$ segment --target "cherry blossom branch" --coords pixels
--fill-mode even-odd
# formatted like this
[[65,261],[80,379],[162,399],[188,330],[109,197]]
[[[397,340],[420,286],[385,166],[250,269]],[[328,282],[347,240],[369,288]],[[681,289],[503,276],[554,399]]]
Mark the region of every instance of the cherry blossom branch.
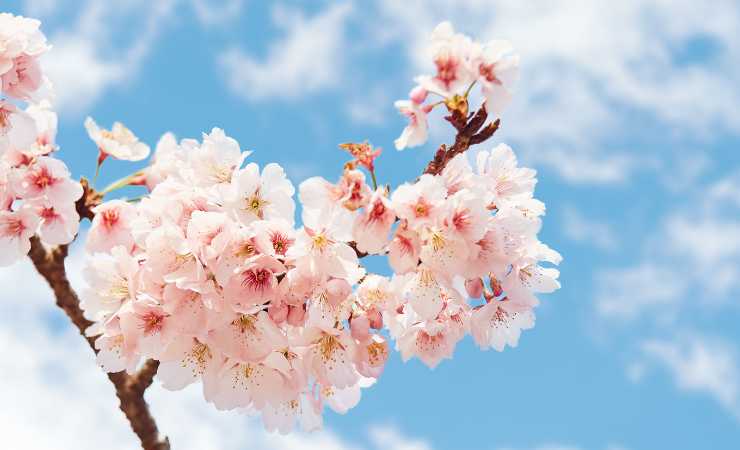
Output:
[[[161,437],[154,419],[144,398],[145,391],[151,385],[159,365],[158,361],[148,360],[136,374],[130,375],[124,372],[109,373],[108,378],[114,386],[120,402],[120,408],[128,420],[132,429],[139,439],[144,450],[170,450],[169,440],[165,437]],[[94,337],[87,336],[84,331],[94,324],[85,318],[79,304],[79,298],[69,282],[66,273],[64,262],[68,254],[68,244],[47,249],[35,235],[31,240],[31,248],[29,255],[38,273],[42,275],[54,292],[57,306],[61,308],[88,343],[96,354]],[[84,178],[81,182],[85,193],[76,205],[79,217],[91,219],[93,215],[92,208],[101,202],[101,196],[91,188]]]
[[[473,114],[465,115],[458,109],[453,110],[446,118],[457,130],[457,134],[453,145],[448,148],[445,144],[441,144],[434,157],[428,164],[423,173],[426,174],[438,175],[443,171],[449,161],[453,159],[456,155],[463,153],[473,145],[481,143],[493,136],[500,126],[500,118],[484,126],[488,115],[484,104]],[[358,258],[364,258],[369,254],[359,250],[355,241],[347,243],[355,252]],[[373,181],[375,182],[374,172],[370,172],[373,176]]]
[[484,104],[476,112],[467,116],[459,110],[455,110],[446,118],[457,130],[455,141],[452,146],[448,148],[445,144],[441,145],[435,154],[434,158],[429,163],[423,173],[428,174],[437,175],[442,172],[447,163],[457,155],[464,152],[472,145],[478,144],[483,142],[490,138],[496,132],[500,125],[500,119],[497,119],[484,127],[488,114]]

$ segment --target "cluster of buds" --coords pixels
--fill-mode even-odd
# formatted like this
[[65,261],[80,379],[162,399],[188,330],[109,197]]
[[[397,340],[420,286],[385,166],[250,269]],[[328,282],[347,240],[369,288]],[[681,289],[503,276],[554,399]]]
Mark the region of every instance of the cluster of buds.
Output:
[[76,235],[80,224],[74,203],[83,195],[82,186],[70,178],[70,173],[65,164],[51,155],[57,148],[55,141],[58,120],[48,100],[39,98],[39,91],[46,84],[39,67],[38,58],[49,49],[44,36],[39,29],[39,21],[2,13],[0,17],[0,265],[10,265],[27,254],[31,246],[30,240],[36,233],[46,245],[68,244]]

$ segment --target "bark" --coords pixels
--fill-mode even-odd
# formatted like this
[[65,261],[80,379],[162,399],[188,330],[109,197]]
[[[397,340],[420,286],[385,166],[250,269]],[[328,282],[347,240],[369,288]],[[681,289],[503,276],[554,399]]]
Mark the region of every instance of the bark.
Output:
[[[149,359],[136,374],[130,375],[124,372],[106,374],[114,386],[120,402],[120,408],[129,422],[133,431],[140,440],[143,450],[170,450],[169,439],[160,435],[155,421],[144,398],[145,391],[151,385],[159,363]],[[67,277],[64,262],[68,254],[68,246],[64,245],[47,249],[34,235],[29,256],[36,269],[48,283],[54,292],[57,306],[62,309],[95,353],[94,338],[86,335],[85,330],[93,323],[85,318],[79,304],[79,298],[71,286]],[[82,179],[85,194],[77,203],[77,209],[81,218],[92,218],[93,214],[91,210],[100,202],[100,196],[88,186],[86,180]]]

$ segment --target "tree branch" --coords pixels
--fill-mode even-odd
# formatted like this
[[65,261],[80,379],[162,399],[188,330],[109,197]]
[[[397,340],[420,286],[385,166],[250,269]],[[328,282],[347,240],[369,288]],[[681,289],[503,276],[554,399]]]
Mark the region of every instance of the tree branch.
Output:
[[[106,374],[114,386],[120,402],[120,408],[128,420],[132,429],[139,439],[144,450],[170,450],[169,440],[165,437],[161,437],[154,419],[144,398],[145,391],[151,385],[159,363],[149,359],[136,374],[132,375],[122,372]],[[79,298],[71,286],[67,277],[64,262],[68,254],[68,246],[64,245],[47,249],[35,235],[31,241],[31,248],[29,255],[38,273],[42,275],[54,292],[57,306],[63,310],[97,355],[94,344],[95,338],[85,334],[85,330],[93,324],[85,318],[79,304]],[[91,209],[100,202],[100,196],[88,186],[87,182],[83,179],[84,196],[77,203],[77,208],[81,218],[92,218]]]
[[[446,118],[458,131],[454,142],[452,146],[448,148],[445,144],[441,145],[435,154],[434,158],[429,162],[423,174],[428,174],[437,175],[441,173],[449,161],[457,155],[466,151],[472,145],[478,144],[483,142],[490,138],[498,129],[500,125],[500,118],[483,127],[488,116],[485,105],[482,105],[475,114],[471,114],[467,117],[458,110],[454,110]],[[347,244],[355,251],[358,258],[368,257],[368,253],[360,251],[357,247],[356,242],[352,241]]]
[[442,144],[435,154],[434,158],[429,163],[423,173],[428,174],[436,175],[440,174],[448,162],[457,155],[466,151],[470,146],[483,142],[491,137],[498,130],[500,123],[500,118],[483,127],[488,116],[484,105],[480,107],[476,113],[466,117],[458,110],[453,111],[446,119],[458,130],[455,141],[451,147]]

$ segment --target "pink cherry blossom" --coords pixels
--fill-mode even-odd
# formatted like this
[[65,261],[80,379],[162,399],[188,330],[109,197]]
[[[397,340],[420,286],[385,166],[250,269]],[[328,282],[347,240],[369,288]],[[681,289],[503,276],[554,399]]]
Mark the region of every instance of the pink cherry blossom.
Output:
[[38,221],[38,217],[31,208],[22,208],[17,211],[0,211],[0,266],[6,266],[10,265],[27,254],[31,248],[30,239],[35,232]]
[[148,157],[150,152],[150,148],[139,140],[126,126],[119,122],[115,122],[111,130],[101,129],[93,119],[89,117],[85,120],[85,127],[91,140],[95,142],[100,152],[99,163],[106,157],[111,156],[120,160],[135,161],[139,161]]
[[134,242],[131,230],[132,221],[136,216],[137,212],[135,207],[131,204],[122,200],[112,200],[98,206],[93,209],[95,215],[90,230],[87,235],[86,248],[88,252],[104,252],[108,251],[114,247],[120,245],[130,250],[134,247]]
[[425,143],[428,137],[428,132],[427,113],[430,111],[425,107],[413,101],[405,100],[398,100],[394,104],[401,114],[408,118],[408,124],[404,129],[401,135],[394,142],[395,146],[397,150],[402,150],[409,147],[413,147],[421,145]]
[[69,171],[64,163],[56,159],[48,157],[39,157],[32,166],[28,167],[23,176],[20,193],[24,197],[29,198],[45,196],[52,204],[61,205],[73,205],[75,201],[81,197],[83,192],[80,184],[71,180]]
[[389,234],[392,226],[395,221],[396,216],[392,208],[391,203],[386,194],[384,188],[379,188],[373,194],[365,208],[364,212],[356,217],[352,229],[354,241],[356,242],[358,250],[369,253],[380,254],[389,241]]

